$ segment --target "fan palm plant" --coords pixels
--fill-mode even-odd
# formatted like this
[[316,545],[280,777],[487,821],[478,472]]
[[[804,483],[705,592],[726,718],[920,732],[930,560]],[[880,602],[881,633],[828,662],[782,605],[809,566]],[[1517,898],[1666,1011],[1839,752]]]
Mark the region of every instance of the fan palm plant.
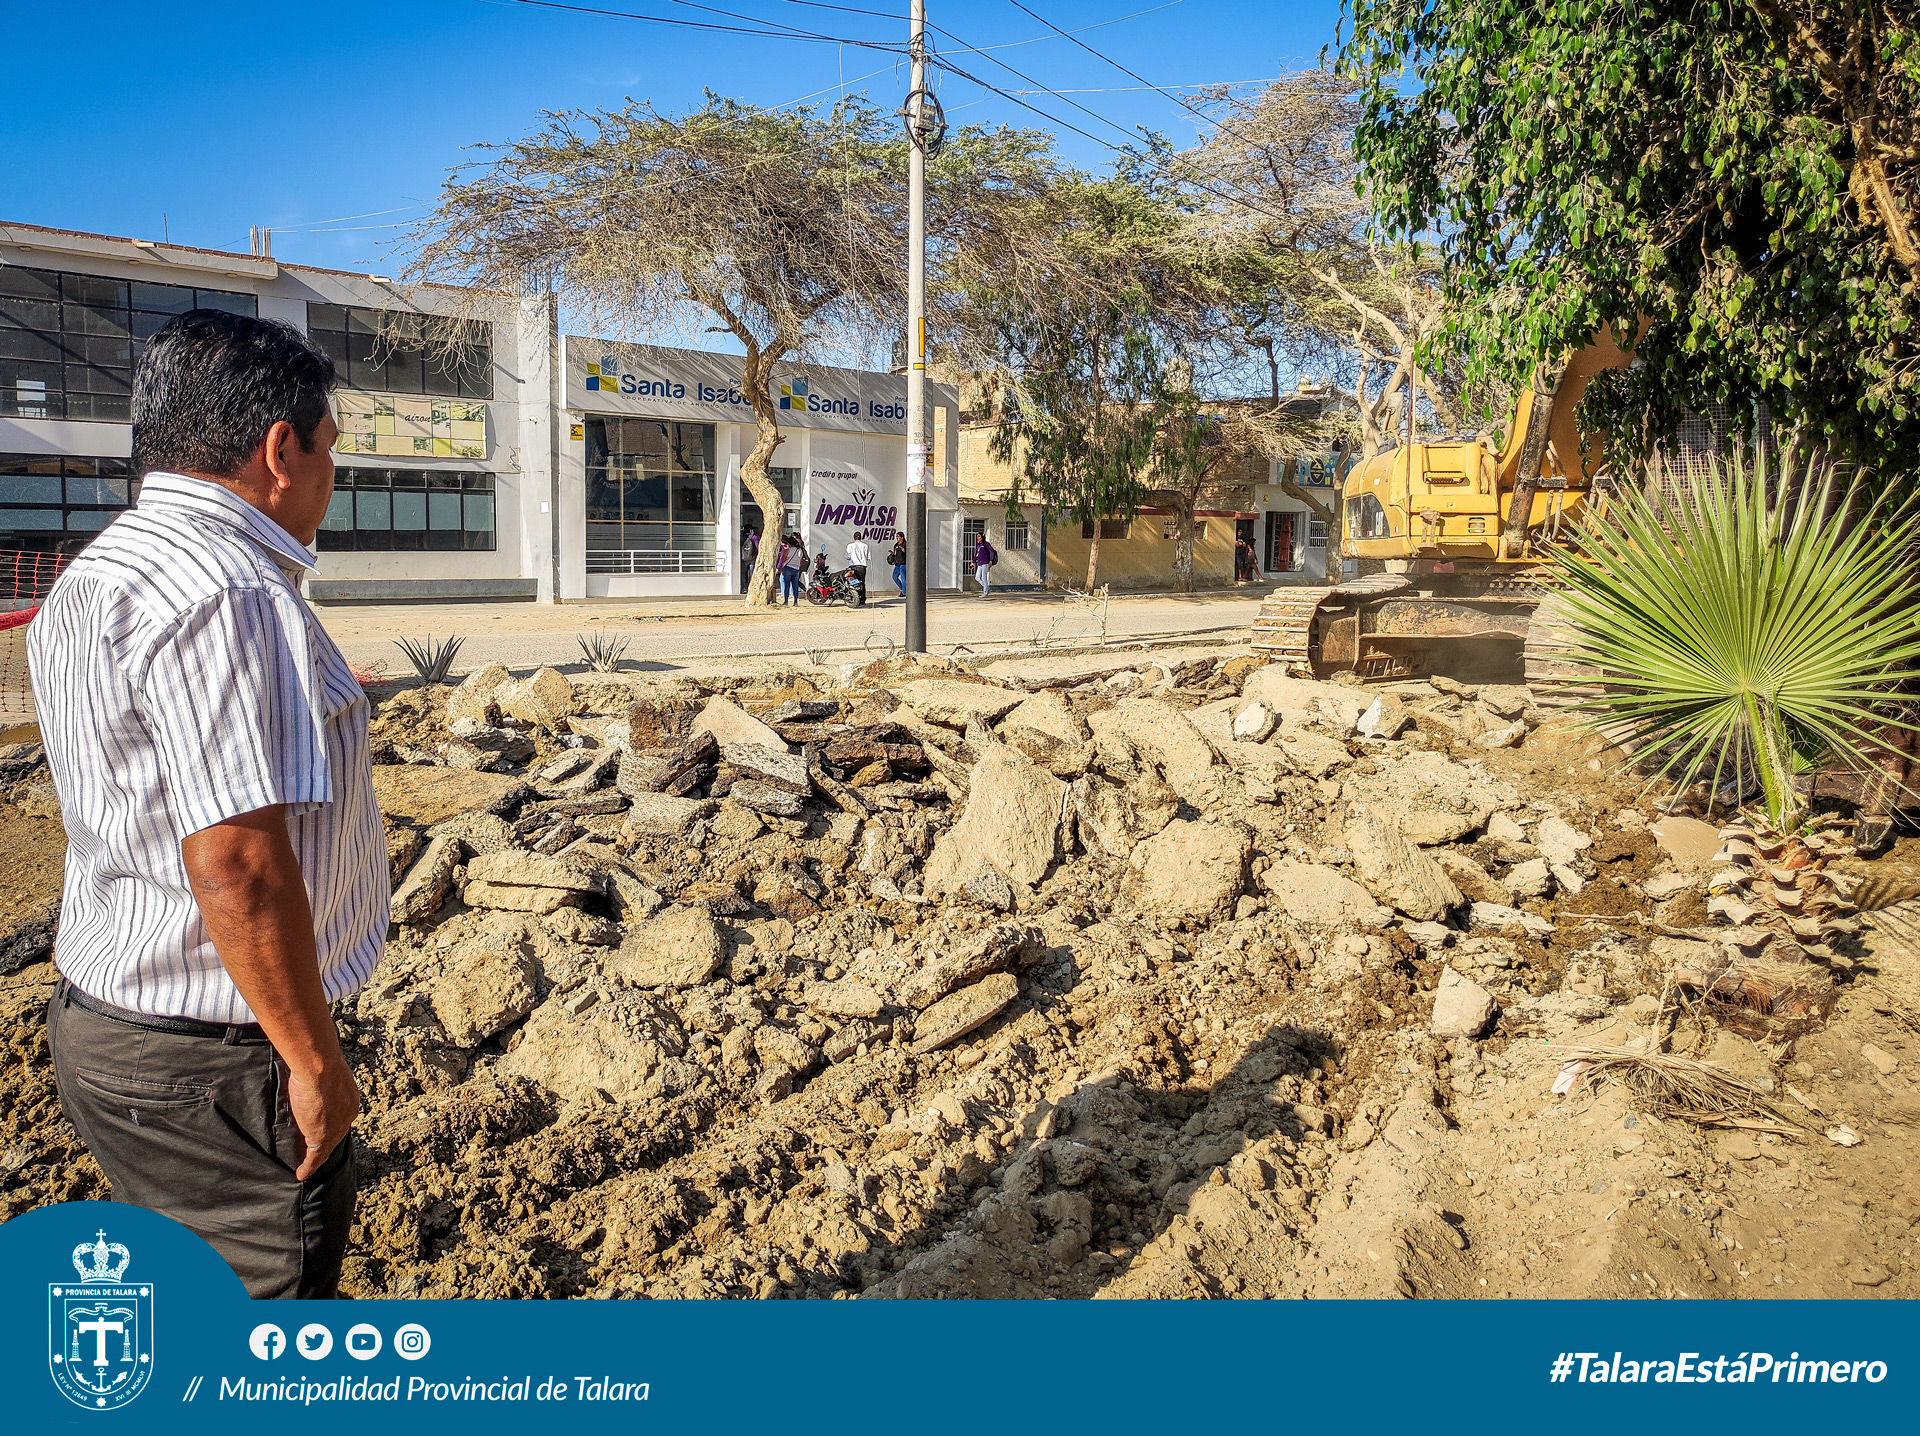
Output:
[[1912,617],[1914,508],[1871,499],[1855,484],[1840,490],[1831,466],[1816,460],[1780,469],[1763,455],[1734,457],[1662,504],[1644,493],[1619,493],[1575,543],[1556,552],[1560,660],[1589,670],[1578,705],[1617,742],[1655,757],[1655,776],[1689,783],[1758,780],[1768,823],[1790,832],[1806,813],[1806,785],[1795,780],[1823,765],[1863,768],[1887,746],[1878,735],[1905,724],[1895,708],[1900,690],[1920,676],[1920,632]]

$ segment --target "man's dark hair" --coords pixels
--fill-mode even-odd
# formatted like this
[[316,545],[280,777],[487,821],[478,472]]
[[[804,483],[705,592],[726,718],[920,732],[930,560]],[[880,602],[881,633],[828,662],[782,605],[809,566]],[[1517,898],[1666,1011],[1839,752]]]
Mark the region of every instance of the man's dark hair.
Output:
[[240,472],[275,422],[289,421],[303,449],[311,452],[316,430],[328,412],[328,398],[337,377],[331,359],[306,337],[284,323],[198,308],[170,320],[149,343],[134,375],[132,456],[137,475],[159,470],[190,471],[225,478]]

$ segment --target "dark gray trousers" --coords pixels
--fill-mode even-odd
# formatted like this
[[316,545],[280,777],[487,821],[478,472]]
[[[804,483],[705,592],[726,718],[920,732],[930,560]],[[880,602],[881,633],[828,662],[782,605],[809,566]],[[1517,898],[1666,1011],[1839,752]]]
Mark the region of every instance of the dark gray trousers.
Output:
[[327,1298],[335,1295],[353,1216],[358,1167],[350,1134],[313,1176],[303,1183],[293,1176],[305,1146],[287,1104],[285,1067],[268,1041],[181,1035],[135,1026],[69,1003],[64,981],[56,990],[48,1012],[48,1036],[63,1111],[111,1182],[113,1200],[147,1207],[186,1225],[219,1251],[254,1298]]

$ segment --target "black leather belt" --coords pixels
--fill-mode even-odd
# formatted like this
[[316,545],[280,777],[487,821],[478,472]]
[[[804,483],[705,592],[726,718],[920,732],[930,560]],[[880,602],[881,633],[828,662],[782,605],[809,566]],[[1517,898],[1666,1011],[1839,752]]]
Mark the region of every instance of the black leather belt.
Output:
[[258,1043],[268,1040],[259,1024],[220,1024],[179,1017],[165,1017],[135,1012],[93,998],[63,978],[60,989],[60,1000],[107,1019],[138,1028],[177,1035],[217,1040],[227,1044]]

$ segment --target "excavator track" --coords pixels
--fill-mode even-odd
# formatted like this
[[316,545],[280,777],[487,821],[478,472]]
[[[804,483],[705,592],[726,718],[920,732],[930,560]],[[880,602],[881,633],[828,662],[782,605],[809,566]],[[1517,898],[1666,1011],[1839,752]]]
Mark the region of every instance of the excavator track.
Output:
[[1315,623],[1321,609],[1330,600],[1364,602],[1411,588],[1411,579],[1400,575],[1372,574],[1335,586],[1278,588],[1271,593],[1252,624],[1251,643],[1255,650],[1273,654],[1276,661],[1311,675],[1314,669],[1313,651]]
[[1570,709],[1600,691],[1598,670],[1569,662],[1563,655],[1566,641],[1562,631],[1565,615],[1561,600],[1550,591],[1544,591],[1530,621],[1523,651],[1525,681],[1533,694],[1537,706],[1547,709]]

